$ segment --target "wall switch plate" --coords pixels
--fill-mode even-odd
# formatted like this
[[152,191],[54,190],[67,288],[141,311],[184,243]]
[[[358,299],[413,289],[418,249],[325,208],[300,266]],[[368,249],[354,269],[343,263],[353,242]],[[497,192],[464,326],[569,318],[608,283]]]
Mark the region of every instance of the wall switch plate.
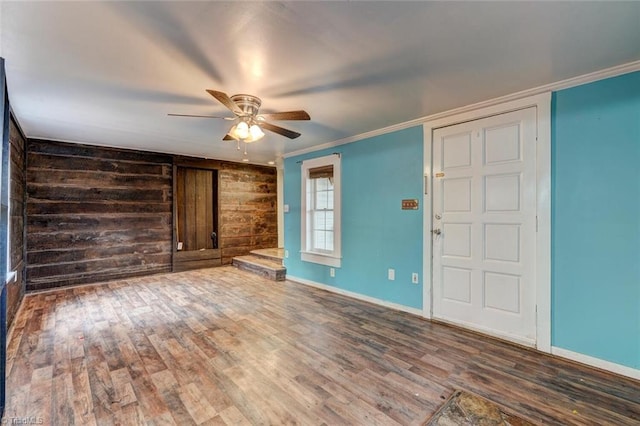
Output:
[[330,277],[335,277],[335,268],[330,268]]
[[289,253],[288,250],[285,250],[284,253],[284,257],[287,258],[289,257]]
[[288,204],[284,204],[283,208],[283,212],[286,213],[290,212],[289,211],[289,206]]
[[419,277],[418,273],[412,273],[412,283],[417,284],[419,283]]
[[183,249],[183,242],[178,242],[177,245],[177,250],[179,251]]
[[389,270],[388,268],[388,280],[395,280],[395,270],[390,268]]

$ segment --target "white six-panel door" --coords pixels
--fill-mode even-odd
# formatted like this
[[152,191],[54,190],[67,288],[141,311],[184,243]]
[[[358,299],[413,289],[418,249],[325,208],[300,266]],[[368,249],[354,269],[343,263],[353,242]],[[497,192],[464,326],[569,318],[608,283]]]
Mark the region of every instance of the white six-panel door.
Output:
[[531,346],[536,344],[536,322],[535,265],[536,245],[536,108],[520,110],[435,130],[433,136],[433,316],[437,318]]

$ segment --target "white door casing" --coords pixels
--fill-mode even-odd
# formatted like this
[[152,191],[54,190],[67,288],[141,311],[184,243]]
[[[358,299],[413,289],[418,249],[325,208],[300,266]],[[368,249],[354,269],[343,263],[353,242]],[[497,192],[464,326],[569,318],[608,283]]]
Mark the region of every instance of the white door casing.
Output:
[[433,317],[530,346],[536,346],[536,109],[533,107],[438,129],[433,132],[433,207],[432,228],[439,231],[433,235]]

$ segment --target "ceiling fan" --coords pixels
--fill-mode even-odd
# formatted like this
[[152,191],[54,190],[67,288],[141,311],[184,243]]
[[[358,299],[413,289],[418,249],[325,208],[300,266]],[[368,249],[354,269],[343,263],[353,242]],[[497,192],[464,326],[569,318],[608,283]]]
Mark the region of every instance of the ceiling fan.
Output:
[[258,114],[259,107],[261,106],[261,99],[255,96],[244,94],[239,94],[229,97],[226,93],[208,89],[206,91],[227,108],[234,113],[235,117],[224,117],[204,115],[176,114],[167,114],[171,116],[193,117],[204,118],[216,118],[228,120],[232,120],[235,122],[229,131],[223,138],[223,140],[234,140],[238,142],[238,150],[240,142],[249,143],[254,142],[261,139],[264,135],[263,129],[282,135],[290,139],[294,139],[300,136],[300,133],[269,123],[268,120],[311,120],[309,115],[305,110],[300,110],[262,114]]

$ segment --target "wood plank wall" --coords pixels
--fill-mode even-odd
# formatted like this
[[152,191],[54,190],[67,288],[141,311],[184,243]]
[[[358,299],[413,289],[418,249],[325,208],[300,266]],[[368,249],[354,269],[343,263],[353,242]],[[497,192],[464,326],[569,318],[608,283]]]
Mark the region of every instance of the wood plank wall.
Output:
[[125,277],[170,271],[172,246],[172,157],[167,155],[30,139],[27,144],[27,289],[32,290],[102,281]]
[[238,163],[222,163],[219,173],[220,190],[219,245],[222,251],[222,264],[230,264],[233,257],[247,254],[252,250],[263,248],[276,248],[278,244],[277,215],[277,177],[275,168],[249,165]]
[[40,140],[28,140],[26,144],[27,163],[26,184],[26,290],[37,290],[170,271],[174,246],[172,194],[173,190],[173,164],[198,165],[218,169],[219,197],[219,227],[218,238],[223,264],[230,264],[233,257],[246,254],[252,250],[277,246],[276,168],[213,160],[195,159],[161,154]]
[[9,270],[15,272],[15,280],[8,283],[7,288],[7,325],[11,326],[25,292],[26,288],[24,271],[25,267],[25,201],[26,195],[25,150],[26,140],[12,115],[10,125],[10,168],[9,235],[10,242],[9,255]]
[[188,157],[174,157],[174,164],[187,167],[218,169],[219,194],[218,241],[222,257],[222,264],[230,264],[234,256],[246,255],[252,250],[263,248],[276,248],[278,241],[277,218],[277,176],[276,169],[271,167],[215,160],[205,160]]

